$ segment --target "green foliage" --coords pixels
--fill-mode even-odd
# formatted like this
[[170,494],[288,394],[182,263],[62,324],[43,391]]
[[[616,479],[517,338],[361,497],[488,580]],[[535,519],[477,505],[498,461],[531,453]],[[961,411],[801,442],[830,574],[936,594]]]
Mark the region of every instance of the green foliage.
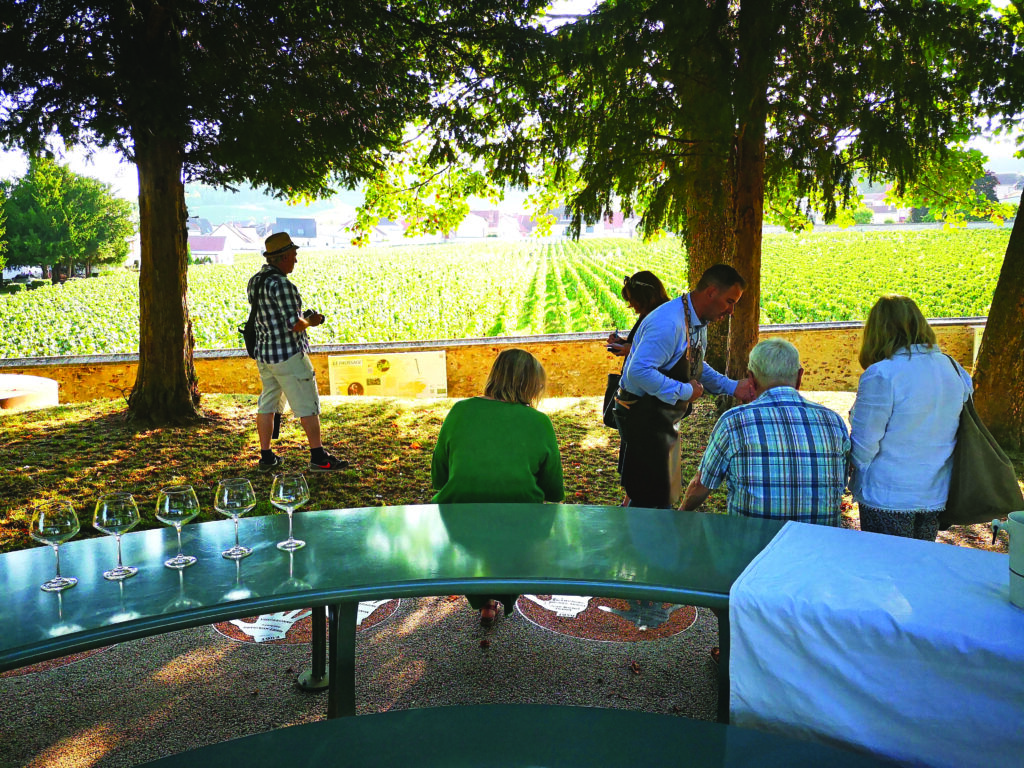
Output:
[[6,195],[6,191],[0,185],[0,271],[2,271],[6,264],[7,240],[5,236],[6,230],[6,215],[5,211]]
[[78,174],[50,159],[32,158],[25,176],[12,183],[6,207],[8,217],[7,232],[11,250],[11,263],[17,265],[59,267],[67,274],[71,274],[76,264],[85,265],[123,262],[128,252],[128,238],[135,233],[133,206],[127,201],[113,195],[109,185],[92,178]]
[[951,226],[962,226],[967,220],[989,220],[1000,225],[1015,214],[1010,204],[999,203],[995,193],[994,180],[984,168],[984,156],[979,150],[956,148],[925,164],[914,181],[906,185],[902,193],[892,189],[886,199],[901,205],[924,210],[913,218],[924,221],[942,221]]
[[873,211],[869,208],[865,206],[861,206],[852,212],[852,217],[854,224],[860,225],[871,224],[873,221]]
[[705,3],[621,2],[606,0],[595,11],[545,37],[528,40],[487,60],[477,88],[456,92],[446,105],[450,113],[439,123],[449,144],[486,163],[495,178],[519,186],[537,177],[569,199],[577,227],[616,208],[642,213],[644,231],[688,231],[687,207],[713,204],[693,197],[708,174],[728,198],[736,181],[739,136],[766,131],[764,195],[768,219],[798,230],[806,228],[810,209],[821,211],[830,222],[840,209],[851,206],[858,177],[893,180],[899,192],[945,152],[946,144],[978,133],[978,117],[1013,112],[1024,99],[1005,77],[1016,56],[1012,29],[986,1],[953,3],[941,1],[862,3],[857,0],[711,0]]
[[[597,331],[630,328],[634,317],[619,294],[624,276],[646,268],[659,274],[671,296],[687,290],[687,262],[676,237],[645,244],[635,240],[598,239],[504,242],[401,248],[370,248],[305,254],[292,277],[307,304],[325,313],[326,322],[309,333],[316,344]],[[880,293],[895,292],[913,296],[929,318],[986,315],[1009,235],[1007,230],[908,231],[909,232],[772,234],[765,235],[760,322],[783,323],[862,320]],[[138,345],[138,274],[120,270],[93,280],[80,280],[6,297],[0,303],[0,357],[134,352]],[[196,266],[189,270],[189,303],[195,308],[194,331],[198,348],[238,348],[237,327],[248,314],[244,285],[262,262],[254,256],[230,266]]]

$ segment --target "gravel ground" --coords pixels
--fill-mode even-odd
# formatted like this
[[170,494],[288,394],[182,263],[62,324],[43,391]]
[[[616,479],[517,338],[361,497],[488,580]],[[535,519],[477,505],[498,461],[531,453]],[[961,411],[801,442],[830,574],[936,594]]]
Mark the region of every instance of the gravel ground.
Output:
[[[309,645],[260,645],[234,642],[208,626],[122,644],[68,665],[26,675],[0,679],[0,767],[109,768],[127,766],[223,740],[325,717],[326,695],[301,691],[294,684],[295,675],[308,665]],[[485,703],[540,703],[634,709],[714,720],[717,700],[717,672],[708,652],[717,642],[717,625],[710,611],[699,609],[693,627],[663,640],[626,643],[580,640],[560,635],[531,623],[517,612],[485,631],[464,599],[437,598],[403,600],[397,612],[384,622],[357,635],[357,714],[427,706]]]

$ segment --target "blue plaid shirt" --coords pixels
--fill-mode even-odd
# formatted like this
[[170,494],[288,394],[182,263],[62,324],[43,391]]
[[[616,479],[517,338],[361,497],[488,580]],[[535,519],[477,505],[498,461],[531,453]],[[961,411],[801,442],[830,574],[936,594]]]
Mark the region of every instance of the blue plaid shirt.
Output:
[[832,410],[807,401],[792,387],[774,387],[761,394],[754,402],[728,410],[715,425],[700,465],[701,484],[713,490],[725,480],[728,486],[728,513],[732,515],[793,520],[834,526],[839,524],[841,498],[844,490],[846,463],[851,444],[848,430],[841,417]]
[[247,289],[248,300],[252,303],[258,279],[262,281],[258,293],[257,302],[256,325],[257,334],[256,359],[268,363],[280,363],[300,352],[309,353],[310,347],[306,331],[295,333],[292,328],[302,316],[302,299],[297,289],[279,269],[266,263],[258,274],[250,278]]

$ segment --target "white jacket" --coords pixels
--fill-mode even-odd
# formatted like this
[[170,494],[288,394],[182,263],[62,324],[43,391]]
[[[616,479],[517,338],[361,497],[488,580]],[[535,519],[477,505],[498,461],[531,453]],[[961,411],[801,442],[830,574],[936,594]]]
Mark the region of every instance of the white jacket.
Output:
[[869,366],[860,377],[857,395],[851,414],[851,462],[853,469],[850,486],[855,500],[875,508],[897,510],[942,510],[947,502],[951,472],[951,461],[961,409],[973,389],[969,375],[936,347],[916,345],[897,351],[892,357]]

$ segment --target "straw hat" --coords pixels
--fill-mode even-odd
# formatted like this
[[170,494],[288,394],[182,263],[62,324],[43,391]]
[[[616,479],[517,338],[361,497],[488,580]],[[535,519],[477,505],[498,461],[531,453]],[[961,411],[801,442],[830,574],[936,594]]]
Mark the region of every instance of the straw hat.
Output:
[[266,238],[265,243],[266,250],[262,253],[265,258],[270,258],[281,254],[291,249],[296,249],[300,247],[293,243],[290,236],[286,231],[273,234]]

